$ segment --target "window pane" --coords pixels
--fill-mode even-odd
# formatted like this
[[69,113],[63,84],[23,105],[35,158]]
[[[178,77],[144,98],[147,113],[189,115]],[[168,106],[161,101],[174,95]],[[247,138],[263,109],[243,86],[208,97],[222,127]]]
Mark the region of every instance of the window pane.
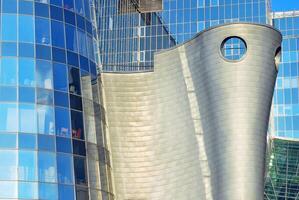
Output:
[[2,58],[1,62],[0,79],[0,84],[5,85],[16,85],[16,81],[17,67],[17,63],[16,59],[12,58]]
[[24,42],[28,42],[33,43],[34,41],[34,30],[33,26],[34,20],[33,22],[33,17],[29,15],[19,15],[19,41]]
[[68,138],[60,137],[56,137],[56,148],[57,152],[72,153],[72,151],[71,140]]
[[71,156],[67,154],[57,154],[57,161],[58,179],[59,183],[69,184],[73,184],[73,160],[72,156]]
[[74,5],[73,0],[64,0],[64,7],[65,9],[74,10]]
[[55,138],[52,136],[45,135],[39,134],[38,137],[38,148],[39,150],[50,151],[55,151]]
[[36,73],[37,83],[37,87],[48,89],[52,89],[53,88],[52,84],[53,82],[52,67],[50,62],[42,60],[37,60],[36,63]]
[[67,69],[66,65],[62,64],[59,64],[55,63],[53,64],[54,84],[54,89],[57,90],[63,91],[67,92],[68,90],[68,82],[67,73]]
[[40,183],[39,186],[39,199],[48,200],[57,200],[58,198],[58,191],[57,184],[50,184]]
[[49,105],[53,105],[53,90],[50,90],[37,88],[36,92],[37,94],[37,103],[40,104]]
[[19,177],[18,178],[19,180],[28,181],[37,181],[37,156],[35,151],[19,151],[19,164],[18,173]]
[[36,114],[35,105],[29,104],[19,104],[19,130],[20,132],[31,133],[36,133],[37,131]]
[[37,109],[38,128],[38,133],[43,134],[48,134],[53,135],[54,133],[55,128],[54,125],[54,114],[53,107],[49,106],[38,106]]
[[76,10],[76,12],[82,15],[84,15],[84,10],[82,0],[75,0]]
[[71,113],[71,118],[72,132],[72,136],[73,138],[84,139],[84,129],[83,120],[83,116],[81,112],[79,112],[72,110]]
[[17,130],[16,122],[17,116],[17,108],[16,104],[0,104],[0,131],[11,132],[16,132]]
[[34,87],[35,85],[35,64],[33,59],[19,58],[19,84],[22,86],[30,86]]
[[37,199],[38,197],[38,184],[36,183],[23,182],[19,182],[18,187],[19,198],[22,199]]
[[84,56],[87,57],[87,48],[86,37],[86,33],[78,29],[78,41],[81,41],[78,43],[79,47],[79,53]]
[[16,148],[16,134],[8,133],[10,134],[2,133],[0,135],[0,148]]
[[34,103],[35,103],[35,88],[29,87],[19,87],[19,102]]
[[75,178],[76,184],[85,184],[87,183],[86,176],[86,162],[84,158],[78,157],[74,157],[74,164]]
[[56,107],[55,110],[55,115],[56,131],[56,135],[60,136],[69,137],[70,137],[70,119],[69,110],[64,108]]
[[16,180],[17,178],[17,156],[16,151],[5,150],[1,150],[0,153],[0,158],[1,162],[0,169],[0,180]]
[[66,199],[68,200],[72,200],[76,199],[74,197],[74,188],[73,186],[63,185],[59,185],[59,199],[62,200]]
[[69,92],[74,94],[81,95],[81,89],[80,78],[79,69],[73,67],[69,69],[69,77],[68,75],[69,83]]
[[64,27],[62,23],[60,22],[59,22],[52,20],[51,23],[51,31],[52,41],[52,45],[55,46],[64,48],[65,47],[64,32]]
[[0,181],[0,198],[17,198],[17,182],[10,182]]
[[78,51],[77,42],[77,36],[75,27],[70,25],[66,25],[65,29],[66,33],[66,39],[67,49],[76,52]]
[[44,182],[55,182],[57,181],[56,174],[56,161],[55,154],[53,153],[43,152],[39,152],[38,155],[38,161],[39,181]]
[[38,18],[35,18],[35,27],[36,43],[45,44],[51,44],[50,33],[50,24],[48,19],[40,18],[36,17]]
[[36,149],[36,135],[30,134],[25,134],[19,133],[18,136],[18,144],[20,149]]
[[2,40],[5,41],[16,41],[17,39],[17,20],[16,15],[7,14],[3,14],[2,17],[2,28],[1,26],[2,34]]
[[17,94],[16,87],[12,87],[0,86],[0,101],[16,101],[17,99]]

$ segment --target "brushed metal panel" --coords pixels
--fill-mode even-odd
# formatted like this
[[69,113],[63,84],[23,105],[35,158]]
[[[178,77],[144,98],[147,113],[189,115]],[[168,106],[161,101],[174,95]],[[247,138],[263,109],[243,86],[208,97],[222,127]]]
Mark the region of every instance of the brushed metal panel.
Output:
[[[224,25],[204,31],[189,41],[172,49],[158,53],[155,57],[155,72],[126,74],[106,73],[102,74],[111,146],[112,160],[116,199],[172,199],[183,200],[187,199],[242,200],[263,200],[266,136],[274,86],[277,74],[275,66],[275,53],[281,42],[281,34],[269,26],[245,23],[236,23]],[[247,43],[247,52],[243,59],[237,62],[229,62],[221,56],[220,47],[223,40],[231,36],[239,36]]]

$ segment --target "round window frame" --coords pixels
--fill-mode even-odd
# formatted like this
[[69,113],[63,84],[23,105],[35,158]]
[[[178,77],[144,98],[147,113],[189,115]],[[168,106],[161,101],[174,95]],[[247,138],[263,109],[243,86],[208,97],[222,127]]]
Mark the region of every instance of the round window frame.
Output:
[[[239,62],[245,59],[247,55],[248,50],[248,46],[247,43],[242,37],[234,35],[235,36],[231,36],[224,38],[226,39],[223,39],[220,45],[219,52],[222,58],[223,59],[228,62]],[[242,55],[240,59],[235,60],[226,58],[224,55],[223,50],[223,48],[225,44],[228,40],[233,39],[231,38],[236,38],[240,40],[244,43],[246,50],[244,54]]]

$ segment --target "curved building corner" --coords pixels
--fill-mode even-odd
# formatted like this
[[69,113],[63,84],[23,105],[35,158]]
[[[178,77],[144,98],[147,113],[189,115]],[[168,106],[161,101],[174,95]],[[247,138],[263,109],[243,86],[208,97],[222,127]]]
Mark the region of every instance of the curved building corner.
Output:
[[191,40],[181,45],[155,55],[155,68],[154,72],[138,73],[102,73],[111,149],[116,199],[173,199],[256,200],[263,199],[266,143],[266,138],[269,116],[277,70],[275,64],[275,58],[281,43],[281,34],[269,26],[245,23],[235,23],[216,27],[200,33]]

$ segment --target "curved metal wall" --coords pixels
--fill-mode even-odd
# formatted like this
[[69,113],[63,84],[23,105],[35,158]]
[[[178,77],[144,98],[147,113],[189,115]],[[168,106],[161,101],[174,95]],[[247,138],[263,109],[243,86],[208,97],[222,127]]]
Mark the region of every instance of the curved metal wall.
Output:
[[[270,109],[275,81],[277,73],[274,60],[276,49],[280,46],[281,36],[279,32],[267,26],[252,24],[239,23],[220,26],[201,33],[188,42],[178,47],[157,54],[155,58],[155,71],[147,73],[121,74],[107,73],[102,74],[105,93],[105,101],[107,108],[107,117],[111,146],[115,191],[117,199],[213,199],[218,200],[263,199],[266,138]],[[247,43],[247,53],[240,61],[229,61],[222,58],[220,49],[222,42],[230,36],[236,36],[241,38]]]

